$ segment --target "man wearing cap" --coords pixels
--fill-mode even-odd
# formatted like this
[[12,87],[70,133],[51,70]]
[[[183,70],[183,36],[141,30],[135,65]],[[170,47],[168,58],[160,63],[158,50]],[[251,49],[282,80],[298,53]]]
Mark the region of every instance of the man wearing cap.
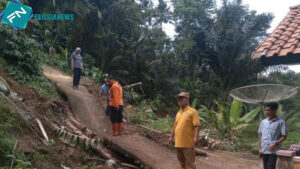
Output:
[[175,119],[173,131],[169,139],[169,145],[171,146],[173,143],[175,137],[175,146],[177,157],[179,161],[182,168],[183,169],[194,169],[196,168],[195,161],[195,152],[194,148],[198,141],[199,132],[200,128],[200,123],[198,113],[197,111],[189,106],[189,94],[185,92],[181,92],[177,97],[180,109],[176,116],[176,119]]
[[79,47],[77,47],[70,57],[71,63],[71,67],[74,74],[73,81],[73,89],[79,89],[79,83],[81,75],[83,71],[83,60],[81,54],[80,56],[81,50]]

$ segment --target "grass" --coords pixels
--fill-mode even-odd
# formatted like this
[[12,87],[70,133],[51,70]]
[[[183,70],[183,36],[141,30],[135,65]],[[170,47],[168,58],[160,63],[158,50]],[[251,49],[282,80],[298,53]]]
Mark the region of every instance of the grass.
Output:
[[288,148],[289,148],[291,144],[299,144],[300,142],[300,134],[299,130],[298,132],[292,131],[294,132],[289,132],[288,135],[287,139],[283,142],[282,146]]
[[157,130],[164,131],[162,132],[167,131],[172,131],[173,127],[173,121],[174,121],[171,117],[167,116],[163,118],[158,118],[158,119],[151,122],[150,125],[153,128]]
[[171,131],[173,127],[173,125],[174,119],[169,116],[168,116],[161,118],[157,117],[157,116],[153,111],[153,110],[152,106],[145,101],[143,101],[136,107],[132,107],[131,109],[127,110],[125,108],[124,114],[129,120],[129,122],[136,124],[140,124],[145,125],[151,128],[161,131]]
[[38,92],[42,96],[49,98],[56,99],[59,95],[52,84],[51,83],[47,81],[47,79],[42,80],[44,81],[34,81],[34,80],[29,82],[27,85],[31,88]]
[[300,119],[296,117],[294,119],[290,119],[287,123],[288,132],[288,136],[286,140],[283,143],[283,147],[290,147],[291,144],[299,144],[300,142],[300,124],[298,123]]

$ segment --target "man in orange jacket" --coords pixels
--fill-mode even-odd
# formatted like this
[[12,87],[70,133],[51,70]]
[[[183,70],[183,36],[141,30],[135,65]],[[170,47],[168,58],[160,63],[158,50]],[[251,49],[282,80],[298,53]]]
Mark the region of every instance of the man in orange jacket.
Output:
[[113,136],[120,135],[122,134],[122,130],[123,114],[122,115],[123,107],[123,93],[122,86],[116,81],[111,77],[107,79],[108,80],[110,88],[109,91],[110,99],[109,103],[110,107],[110,119],[112,123],[112,134]]

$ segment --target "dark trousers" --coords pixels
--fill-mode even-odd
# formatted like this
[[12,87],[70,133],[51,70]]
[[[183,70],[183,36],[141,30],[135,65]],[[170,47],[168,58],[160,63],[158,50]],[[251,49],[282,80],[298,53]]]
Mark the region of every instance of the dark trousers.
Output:
[[109,101],[107,101],[106,114],[108,117],[110,113],[109,114],[110,110]]
[[264,169],[276,169],[277,156],[274,154],[263,154],[262,157],[263,157],[263,161]]
[[110,112],[109,110],[110,119],[112,123],[122,123],[123,121],[123,116],[122,112],[123,110],[123,106],[119,106],[119,109],[117,110],[115,110],[115,108],[111,106],[110,107]]
[[82,69],[78,68],[74,68],[73,72],[74,70],[73,84],[73,86],[79,86],[80,76],[81,78]]

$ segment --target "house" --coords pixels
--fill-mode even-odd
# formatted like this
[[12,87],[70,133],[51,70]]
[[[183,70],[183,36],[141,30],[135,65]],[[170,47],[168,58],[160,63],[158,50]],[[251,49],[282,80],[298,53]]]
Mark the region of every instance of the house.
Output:
[[277,27],[255,50],[252,55],[252,59],[260,59],[266,65],[292,64],[300,64],[300,5],[296,6],[292,7],[291,6],[290,11],[280,23]]

